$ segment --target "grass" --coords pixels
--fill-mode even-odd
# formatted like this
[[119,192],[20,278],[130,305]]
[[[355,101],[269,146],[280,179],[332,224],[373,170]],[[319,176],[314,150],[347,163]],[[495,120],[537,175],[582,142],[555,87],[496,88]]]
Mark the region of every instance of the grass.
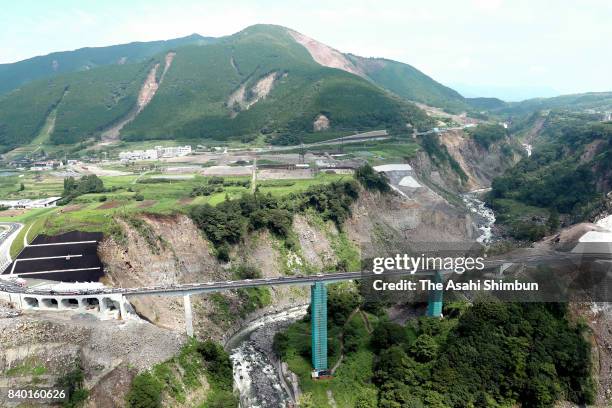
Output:
[[[24,173],[0,177],[0,196],[2,199],[13,200],[27,198],[33,199],[38,198],[44,198],[52,196],[60,196],[63,190],[63,178],[52,176],[54,175],[37,172],[26,172]],[[23,182],[24,189],[20,190]]]
[[[290,370],[298,375],[302,393],[311,393],[315,407],[330,407],[327,392],[331,391],[339,408],[353,408],[361,392],[375,392],[374,387],[370,381],[373,374],[373,354],[368,347],[371,336],[368,332],[361,316],[357,312],[347,324],[355,325],[361,344],[355,353],[345,355],[333,378],[328,380],[312,380],[311,375],[311,363],[308,358],[304,357],[299,348],[310,348],[310,322],[298,322],[290,326],[285,333],[289,336],[289,347],[283,360],[287,362]],[[339,356],[337,349],[335,354],[329,356],[329,366],[333,367]],[[329,341],[338,337],[338,328],[334,328],[328,332]],[[370,321],[375,324],[376,317],[368,314]]]
[[[191,206],[206,203],[217,205],[227,198],[235,199],[252,190],[243,187],[233,186],[224,187],[222,192],[206,196],[190,197],[193,188],[207,182],[205,177],[197,175],[190,179],[173,180],[161,179],[155,182],[158,175],[149,173],[140,180],[154,180],[150,183],[132,183],[137,179],[138,175],[102,176],[105,187],[111,191],[103,193],[87,194],[78,197],[68,206],[53,208],[27,210],[23,213],[12,217],[2,217],[0,211],[0,221],[20,222],[26,224],[11,246],[11,255],[16,256],[23,247],[23,238],[27,230],[31,227],[28,238],[29,242],[39,233],[55,234],[73,230],[96,231],[111,234],[118,228],[113,218],[140,212],[159,214],[187,213]],[[329,174],[320,174],[311,179],[279,180],[261,181],[260,193],[282,196],[303,191],[313,185],[332,182],[348,176]],[[63,179],[46,175],[33,175],[28,173],[22,178],[12,176],[0,178],[5,183],[0,185],[0,191],[15,191],[14,180],[8,182],[4,180],[12,177],[16,180],[25,180],[25,191],[34,196],[60,195],[63,188]],[[239,181],[250,180],[249,176],[243,177],[224,177],[228,181],[235,180]],[[144,201],[135,201],[136,194],[144,196]],[[41,176],[40,182],[32,182],[34,176]]]
[[12,367],[4,371],[4,375],[8,377],[15,377],[30,376],[35,377],[43,375],[47,373],[47,368],[43,365],[37,364],[33,358],[28,358],[20,364]]
[[21,222],[25,226],[21,229],[11,245],[10,252],[11,257],[14,258],[20,253],[24,246],[24,238],[27,234],[26,240],[30,243],[38,234],[44,230],[45,221],[49,215],[56,210],[53,208],[45,208],[41,209],[33,209],[20,215],[13,217],[0,217],[0,221],[11,222]]
[[528,220],[534,217],[538,217],[547,218],[549,215],[549,211],[542,208],[528,205],[512,199],[502,199],[494,199],[494,208],[496,209],[497,217],[497,221],[501,223],[510,223],[516,220]]

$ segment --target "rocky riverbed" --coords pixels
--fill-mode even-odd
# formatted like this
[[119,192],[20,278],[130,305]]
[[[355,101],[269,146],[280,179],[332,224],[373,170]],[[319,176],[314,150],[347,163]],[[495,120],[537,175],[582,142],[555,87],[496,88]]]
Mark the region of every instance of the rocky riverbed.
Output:
[[274,335],[305,315],[307,306],[299,305],[255,319],[233,335],[227,342],[226,347],[230,352],[230,358],[233,364],[234,386],[239,395],[240,403],[240,408],[287,408],[293,405],[297,396],[297,378],[286,370],[276,357],[272,349]]
[[493,236],[492,228],[496,220],[493,210],[487,207],[482,199],[482,194],[486,192],[489,189],[478,189],[461,195],[461,197],[469,211],[476,215],[475,220],[480,234],[476,241],[485,245],[490,244],[494,237]]

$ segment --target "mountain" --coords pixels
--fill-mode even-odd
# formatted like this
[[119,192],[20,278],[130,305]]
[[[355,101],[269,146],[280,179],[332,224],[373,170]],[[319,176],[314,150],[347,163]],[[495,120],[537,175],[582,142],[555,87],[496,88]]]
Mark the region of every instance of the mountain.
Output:
[[456,112],[465,111],[467,106],[464,98],[456,91],[439,83],[410,65],[399,62],[381,58],[365,58],[349,54],[348,57],[355,66],[371,80],[378,85],[406,99]]
[[116,64],[120,65],[143,61],[159,53],[188,44],[206,44],[216,40],[210,37],[203,37],[197,34],[188,36],[169,40],[145,42],[134,42],[126,44],[103,47],[89,47],[72,51],[56,52],[43,56],[39,56],[14,63],[0,64],[0,94],[8,92],[22,85],[35,80],[72,72],[89,70],[101,66]]
[[602,122],[594,119],[592,114],[578,113],[563,111],[552,111],[547,114],[538,114],[530,115],[531,128],[527,128],[528,142],[533,144],[533,152],[492,182],[492,189],[489,195],[489,203],[496,213],[498,223],[506,227],[508,233],[515,238],[535,241],[557,230],[560,219],[567,225],[592,218],[602,212],[604,198],[612,188],[612,122]]
[[[393,61],[345,54],[287,28],[269,25],[256,25],[230,36],[215,39],[195,36],[161,42],[137,43],[101,48],[91,48],[41,57],[2,66],[0,78],[8,78],[13,73],[13,90],[0,97],[0,148],[5,151],[41,138],[55,144],[72,144],[92,138],[108,140],[180,139],[215,140],[237,139],[250,140],[262,134],[272,143],[291,144],[322,139],[343,133],[381,128],[405,130],[407,124],[420,128],[430,127],[433,121],[411,102],[420,102],[456,111],[469,107],[461,95],[435,81],[409,65]],[[41,136],[41,129],[47,129],[47,134]]]
[[604,112],[612,112],[612,92],[590,92],[585,93],[565,95],[549,98],[536,98],[514,103],[510,103],[504,111],[509,113],[518,114],[539,110],[560,109],[575,111],[586,111],[590,110]]

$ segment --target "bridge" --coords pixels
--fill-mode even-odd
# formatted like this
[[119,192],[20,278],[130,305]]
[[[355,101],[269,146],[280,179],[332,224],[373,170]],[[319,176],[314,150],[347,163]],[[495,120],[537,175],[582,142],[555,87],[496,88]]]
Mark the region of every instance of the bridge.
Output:
[[[230,290],[266,286],[301,285],[311,287],[311,328],[312,366],[317,373],[328,369],[327,351],[327,284],[361,279],[373,275],[360,272],[343,272],[327,274],[284,276],[242,280],[154,286],[137,288],[104,288],[84,290],[53,290],[21,286],[10,280],[0,280],[0,298],[10,302],[23,310],[71,310],[79,312],[89,312],[100,313],[110,318],[125,318],[128,312],[129,305],[128,298],[139,296],[183,296],[185,313],[186,331],[188,335],[193,336],[191,295],[203,294]],[[433,291],[429,301],[428,316],[441,316],[442,306],[442,291]],[[385,276],[419,275],[424,276],[434,276],[434,281],[441,281],[443,275],[436,271],[423,271],[413,274],[407,271],[394,271],[385,273]]]
[[[29,269],[20,272],[15,263],[8,274],[0,275],[0,298],[15,304],[18,308],[26,310],[69,310],[88,313],[98,313],[105,317],[119,319],[128,317],[131,306],[127,299],[138,296],[182,296],[184,300],[186,331],[188,335],[193,336],[191,295],[202,294],[253,287],[294,285],[310,286],[311,304],[311,331],[312,365],[316,373],[328,370],[327,351],[327,284],[338,282],[363,279],[374,275],[366,272],[345,272],[326,274],[283,276],[252,279],[165,285],[131,288],[103,287],[76,287],[72,289],[68,286],[58,289],[20,285],[18,279],[52,272],[58,274],[73,273],[73,269],[64,269],[49,271],[33,272]],[[610,261],[610,253],[563,253],[555,252],[526,256],[521,254],[520,259],[488,259],[485,263],[486,269],[499,268],[501,272],[511,263],[532,264],[540,264],[553,260],[576,261],[591,257]],[[422,270],[415,273],[401,271],[387,271],[381,276],[394,277],[421,275],[429,276],[434,283],[442,282],[445,271],[435,270]],[[427,316],[440,317],[442,312],[443,294],[442,290],[433,290],[429,293]],[[52,262],[69,263],[81,259],[73,255],[52,258],[62,258]],[[39,258],[26,258],[24,264],[30,264]],[[57,244],[47,243],[38,245],[40,247]],[[76,271],[80,271],[84,268],[77,265]],[[36,249],[37,245],[28,245]]]

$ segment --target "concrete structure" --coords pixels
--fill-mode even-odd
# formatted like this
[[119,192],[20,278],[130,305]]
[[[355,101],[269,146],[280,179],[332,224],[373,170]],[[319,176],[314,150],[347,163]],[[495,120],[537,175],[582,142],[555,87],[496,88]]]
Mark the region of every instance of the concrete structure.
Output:
[[317,373],[328,369],[327,349],[327,290],[324,282],[316,282],[311,287],[311,350],[313,370]]
[[[443,290],[434,290],[429,292],[428,296],[429,295],[427,311],[427,316],[434,317],[442,317],[443,295]],[[440,272],[435,272],[432,282],[437,284],[443,282],[442,276]]]
[[60,160],[59,162],[53,161],[38,161],[40,162],[35,162],[31,165],[30,170],[33,171],[40,171],[51,170],[55,168],[56,167],[63,167],[63,164]]
[[193,324],[193,319],[191,302],[190,295],[184,295],[184,308],[185,316],[186,334],[191,337],[195,336],[194,335]]
[[31,199],[9,200],[0,200],[0,206],[4,206],[10,208],[27,208],[25,209],[34,208],[41,208],[52,207],[56,206],[57,201],[61,199],[61,197],[48,197],[50,198],[38,199]]
[[14,305],[21,310],[40,310],[61,311],[70,310],[81,313],[93,313],[109,319],[127,319],[129,306],[127,301],[123,295],[119,294],[94,295],[80,294],[55,294],[51,293],[44,295],[21,293],[12,293],[0,292],[0,299],[4,300]]
[[122,161],[149,160],[157,160],[160,158],[169,158],[186,156],[192,153],[192,148],[189,144],[184,146],[174,146],[170,147],[156,146],[152,149],[128,151],[123,151],[119,153],[119,159]]

